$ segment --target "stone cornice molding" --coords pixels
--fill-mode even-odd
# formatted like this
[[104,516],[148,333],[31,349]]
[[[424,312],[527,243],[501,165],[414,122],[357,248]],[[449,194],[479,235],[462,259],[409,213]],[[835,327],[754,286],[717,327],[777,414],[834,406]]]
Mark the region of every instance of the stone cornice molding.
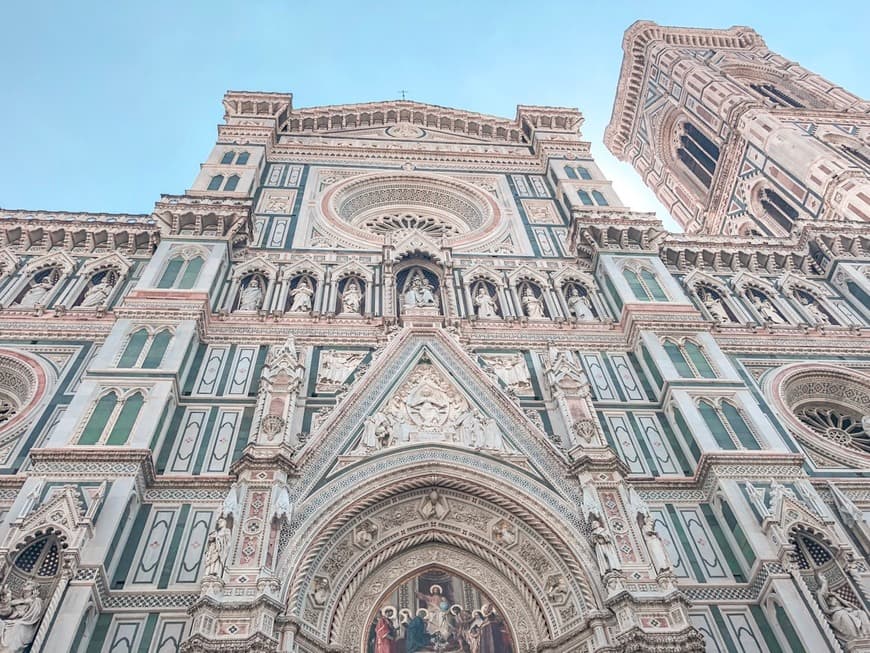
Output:
[[637,21],[626,31],[623,41],[624,56],[610,122],[605,131],[605,144],[620,160],[625,158],[643,96],[643,84],[648,68],[647,56],[650,45],[654,43],[693,48],[736,49],[765,48],[764,40],[752,28],[735,26],[727,29],[694,29],[662,26],[650,21]]

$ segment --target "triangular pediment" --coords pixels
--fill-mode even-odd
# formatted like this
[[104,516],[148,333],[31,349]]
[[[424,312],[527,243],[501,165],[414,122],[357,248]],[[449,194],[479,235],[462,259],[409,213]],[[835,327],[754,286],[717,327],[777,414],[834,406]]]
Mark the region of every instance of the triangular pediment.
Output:
[[[555,469],[568,463],[565,456],[513,401],[497,381],[480,368],[480,364],[442,329],[406,328],[375,356],[367,372],[349,388],[329,415],[312,435],[296,461],[298,467],[321,468],[320,474],[329,476],[352,464],[374,457],[430,446],[499,460],[534,473],[539,468]],[[552,477],[552,473],[541,472],[540,478]]]
[[423,349],[414,364],[403,378],[366,419],[349,455],[364,456],[394,447],[417,444],[439,444],[463,447],[490,452],[494,455],[517,453],[495,420],[482,409],[473,398],[451,379],[449,372],[436,363],[427,349]]

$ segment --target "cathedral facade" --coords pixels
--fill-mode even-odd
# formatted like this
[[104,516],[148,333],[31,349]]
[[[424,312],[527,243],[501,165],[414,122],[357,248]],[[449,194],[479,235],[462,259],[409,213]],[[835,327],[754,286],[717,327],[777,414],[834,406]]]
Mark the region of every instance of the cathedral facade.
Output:
[[770,50],[752,29],[698,30],[639,23],[630,27],[606,146],[634,166],[685,230],[669,234],[655,217],[626,208],[592,158],[576,109],[520,105],[513,120],[404,100],[296,109],[288,93],[227,92],[216,144],[184,195],[163,195],[147,216],[0,210],[0,652],[105,652],[414,653],[870,651],[870,524],[870,105]]

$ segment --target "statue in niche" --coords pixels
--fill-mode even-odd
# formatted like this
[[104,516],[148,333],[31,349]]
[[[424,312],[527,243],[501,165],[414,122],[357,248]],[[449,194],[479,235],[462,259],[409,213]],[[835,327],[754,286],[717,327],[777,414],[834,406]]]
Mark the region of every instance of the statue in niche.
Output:
[[753,306],[764,320],[776,324],[786,324],[787,322],[767,296],[763,294],[750,291],[749,295]]
[[645,543],[652,563],[656,573],[665,572],[671,570],[672,566],[663,541],[657,531],[652,515],[647,512],[639,515],[639,521],[643,534]]
[[434,293],[434,289],[432,285],[419,268],[411,271],[407,278],[403,293],[403,305],[405,309],[409,309],[431,307],[437,308],[437,304]]
[[581,295],[575,285],[571,285],[566,299],[566,303],[571,314],[579,321],[591,321],[596,319],[591,309],[587,296]]
[[474,304],[477,308],[477,316],[482,319],[498,317],[498,311],[495,299],[488,291],[485,283],[479,283],[476,294],[474,297]]
[[205,576],[215,578],[219,580],[223,578],[225,572],[231,537],[231,530],[225,517],[222,516],[218,518],[215,530],[209,534],[206,546],[204,564]]
[[702,287],[698,289],[698,296],[709,314],[713,320],[721,323],[730,322],[731,319],[720,298],[712,291]]
[[90,286],[86,291],[79,305],[84,308],[95,308],[105,305],[109,296],[114,288],[115,282],[114,273],[110,271],[104,273],[99,281]]
[[42,617],[44,607],[37,584],[29,579],[21,586],[19,598],[12,598],[8,586],[4,585],[0,593],[0,649],[3,653],[21,653],[32,643]]
[[258,311],[262,304],[264,296],[263,290],[260,286],[260,280],[255,276],[250,278],[246,286],[241,290],[238,310],[243,311]]
[[28,308],[43,304],[46,298],[53,289],[57,280],[58,274],[56,270],[52,270],[45,274],[38,280],[35,276],[31,286],[18,302],[19,306]]
[[314,290],[311,283],[307,277],[302,277],[290,294],[292,301],[290,309],[290,313],[305,313],[312,311],[312,299],[314,294]]
[[346,283],[341,298],[341,309],[340,314],[361,314],[362,292],[359,283],[356,278],[351,277]]
[[834,631],[847,642],[858,639],[870,638],[870,620],[865,610],[848,605],[842,598],[830,591],[828,581],[824,575],[819,575],[819,581],[820,585],[817,594],[818,603]]
[[621,569],[621,564],[618,557],[616,548],[612,536],[602,523],[597,515],[590,516],[590,540],[595,551],[597,564],[602,575],[612,571],[616,571]]
[[802,307],[811,317],[817,324],[829,324],[831,323],[830,319],[819,307],[817,299],[814,297],[798,291],[795,295]]
[[544,319],[545,315],[544,311],[543,304],[540,298],[536,296],[530,285],[525,284],[522,292],[521,301],[525,315],[530,319]]

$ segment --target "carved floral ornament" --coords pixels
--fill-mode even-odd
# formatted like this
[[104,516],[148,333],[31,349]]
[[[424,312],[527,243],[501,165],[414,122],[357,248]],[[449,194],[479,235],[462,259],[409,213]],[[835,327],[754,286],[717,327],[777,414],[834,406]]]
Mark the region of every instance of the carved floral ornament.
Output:
[[765,389],[787,424],[801,443],[828,458],[849,467],[866,467],[870,458],[870,376],[843,367],[805,363],[785,366],[766,380]]
[[450,244],[455,246],[489,239],[498,231],[501,224],[501,212],[494,198],[479,189],[447,176],[406,172],[398,174],[377,174],[358,176],[340,182],[326,190],[321,202],[321,211],[329,226],[345,237],[375,245],[381,245],[387,237],[394,239],[410,231],[422,232],[435,239],[446,238]]

